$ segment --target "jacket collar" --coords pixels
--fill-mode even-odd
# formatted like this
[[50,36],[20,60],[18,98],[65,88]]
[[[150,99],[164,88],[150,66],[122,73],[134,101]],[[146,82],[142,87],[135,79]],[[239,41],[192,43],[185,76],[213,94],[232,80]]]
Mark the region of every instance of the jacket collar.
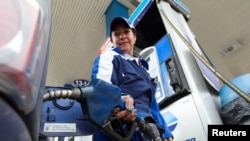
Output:
[[141,57],[139,54],[135,53],[132,55],[134,56],[132,56],[128,54],[124,54],[120,48],[118,47],[116,47],[112,50],[114,51],[121,55],[127,59],[131,60],[135,60],[136,62],[141,63],[148,71],[149,67],[148,62],[142,58]]

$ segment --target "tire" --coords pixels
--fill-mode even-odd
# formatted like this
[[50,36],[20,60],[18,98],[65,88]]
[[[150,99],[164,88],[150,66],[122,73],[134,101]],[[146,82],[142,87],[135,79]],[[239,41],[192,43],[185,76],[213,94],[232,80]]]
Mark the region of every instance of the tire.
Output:
[[21,118],[13,108],[5,101],[1,98],[0,99],[0,135],[0,139],[6,141],[32,141],[31,138],[31,137],[26,126]]

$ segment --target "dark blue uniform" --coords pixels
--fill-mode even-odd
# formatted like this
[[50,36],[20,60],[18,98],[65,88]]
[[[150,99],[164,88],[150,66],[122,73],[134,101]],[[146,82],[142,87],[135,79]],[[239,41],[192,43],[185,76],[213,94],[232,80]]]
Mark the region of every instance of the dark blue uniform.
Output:
[[[153,118],[159,125],[165,129],[163,137],[166,138],[172,136],[171,132],[169,131],[163,118],[160,112],[155,96],[156,84],[150,76],[147,71],[148,67],[148,63],[144,60],[138,57],[132,56],[128,54],[123,54],[119,47],[117,47],[112,50],[108,50],[96,58],[93,65],[91,78],[97,78],[111,83],[117,86],[121,89],[123,93],[130,95],[134,98],[135,106],[137,113],[143,113],[143,114]],[[104,135],[100,131],[96,136],[101,141],[105,141]],[[132,140],[136,141],[140,141],[139,136],[135,134]],[[107,140],[111,140],[108,137]]]

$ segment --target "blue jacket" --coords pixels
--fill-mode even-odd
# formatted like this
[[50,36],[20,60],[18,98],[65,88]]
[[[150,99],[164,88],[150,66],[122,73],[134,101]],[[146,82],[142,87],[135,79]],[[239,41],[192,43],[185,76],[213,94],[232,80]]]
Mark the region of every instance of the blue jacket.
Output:
[[135,107],[138,113],[142,112],[149,116],[154,118],[165,130],[164,134],[164,138],[172,136],[171,132],[169,131],[164,119],[160,113],[160,111],[154,95],[156,88],[156,84],[150,76],[147,71],[148,67],[148,63],[144,60],[139,57],[132,56],[128,54],[123,54],[119,47],[117,47],[112,50],[109,50],[98,56],[95,60],[93,65],[91,79],[96,78],[104,80],[118,86],[122,91],[123,93],[131,95],[134,99],[135,103]]

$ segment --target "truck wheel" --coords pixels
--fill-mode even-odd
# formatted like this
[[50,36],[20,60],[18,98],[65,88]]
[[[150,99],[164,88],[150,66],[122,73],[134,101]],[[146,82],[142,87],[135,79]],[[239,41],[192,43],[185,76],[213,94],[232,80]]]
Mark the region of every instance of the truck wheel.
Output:
[[27,128],[23,121],[13,108],[5,101],[0,97],[0,135],[0,139],[2,139],[5,141],[31,141],[31,137],[30,136]]

